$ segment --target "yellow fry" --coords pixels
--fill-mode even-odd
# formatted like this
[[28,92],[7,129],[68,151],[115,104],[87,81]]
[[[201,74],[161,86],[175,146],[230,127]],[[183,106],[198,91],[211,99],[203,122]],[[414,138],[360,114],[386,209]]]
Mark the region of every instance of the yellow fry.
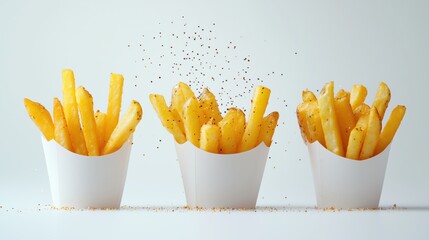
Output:
[[[180,129],[180,130],[184,137],[184,141],[186,141],[185,132],[183,120],[181,118],[177,110],[170,106],[169,109],[172,115],[173,121],[175,121]],[[164,101],[165,103],[165,100]]]
[[347,149],[346,153],[346,157],[350,159],[358,160],[362,147],[367,129],[367,127],[369,115],[363,115],[358,121],[355,128],[352,130],[348,141]]
[[135,131],[136,127],[142,118],[143,112],[141,106],[137,101],[133,100],[130,105],[125,115],[120,118],[118,123],[116,127],[112,133],[103,150],[101,155],[112,153],[119,149]]
[[302,92],[302,101],[305,102],[314,102],[312,101],[316,102],[317,100],[317,99],[313,92],[307,89]]
[[350,93],[350,103],[351,107],[353,110],[355,109],[363,103],[364,103],[365,100],[367,95],[367,90],[365,86],[363,85],[353,85],[352,89]]
[[102,149],[103,149],[106,142],[105,137],[106,126],[107,114],[102,112],[99,110],[97,110],[94,117],[95,117],[96,128],[97,130],[97,136],[99,145],[100,153]]
[[308,128],[308,139],[310,143],[313,143],[314,141],[318,141],[321,145],[326,146],[323,129],[320,116],[320,111],[317,100],[316,102],[311,102],[306,103],[307,105],[306,116],[306,120]]
[[335,111],[334,94],[334,82],[328,82],[321,91],[320,96],[318,100],[320,111],[320,115],[327,149],[332,152],[340,156],[344,156],[344,151],[341,138],[337,116]]
[[307,114],[309,102],[305,102],[300,104],[297,107],[296,113],[299,126],[301,131],[301,135],[304,142],[306,143],[310,142],[311,144],[311,139],[309,131],[309,128],[307,120]]
[[206,87],[198,98],[199,102],[202,107],[203,114],[203,123],[205,123],[209,120],[213,118],[214,124],[218,124],[222,119],[222,117],[215,97],[213,93],[209,91],[210,90]]
[[245,126],[245,115],[241,109],[235,108],[230,108],[223,119],[217,124],[220,128],[221,136],[220,135],[219,152],[225,154],[236,153],[244,132]]
[[186,138],[184,134],[184,130],[183,132],[179,126],[181,122],[183,126],[183,124],[180,119],[176,119],[173,113],[177,114],[177,111],[174,109],[169,109],[163,96],[158,94],[150,94],[149,97],[150,101],[162,124],[174,137],[176,141],[180,144],[186,142]]
[[363,103],[357,107],[353,110],[353,116],[354,114],[355,121],[357,121],[359,120],[361,116],[365,115],[369,115],[371,109],[367,104]]
[[46,139],[48,141],[49,141],[54,138],[54,127],[53,122],[51,116],[49,112],[44,106],[39,103],[29,100],[31,99],[24,98],[24,104],[29,115],[31,119],[36,125],[42,133]]
[[260,131],[265,111],[267,106],[271,91],[269,88],[261,86],[257,86],[255,90],[254,95],[252,99],[252,104],[251,109],[248,120],[243,137],[238,149],[238,152],[243,152],[249,150],[253,148],[257,145],[258,138]]
[[370,112],[368,122],[367,130],[363,144],[360,154],[359,159],[363,160],[369,158],[373,156],[380,136],[381,126],[381,120],[378,113],[377,108],[373,107]]
[[350,134],[353,128],[355,127],[356,123],[351,105],[350,104],[350,93],[346,92],[345,90],[341,89],[337,94],[334,101],[335,105],[336,117],[337,115],[338,121],[338,125],[340,130],[341,138],[343,146],[343,149],[346,150],[347,148],[348,143]]
[[189,141],[197,147],[199,147],[200,139],[200,131],[202,124],[202,118],[203,114],[197,99],[195,98],[197,97],[191,97],[183,106],[183,112],[185,132],[186,137],[188,141]]
[[391,98],[391,94],[390,90],[387,85],[383,82],[381,82],[379,87],[372,107],[376,107],[379,114],[381,120],[383,120],[384,115],[389,103]]
[[205,124],[201,127],[201,133],[200,148],[205,151],[213,153],[218,153],[219,151],[220,130],[219,126],[218,126],[214,124],[214,119],[213,121],[209,121],[209,123]]
[[399,127],[404,116],[406,111],[406,107],[401,105],[397,105],[393,110],[389,118],[380,135],[380,138],[377,144],[377,146],[375,150],[375,155],[376,155],[382,152],[391,142],[396,132]]
[[109,139],[111,134],[115,128],[118,122],[120,113],[122,100],[123,86],[124,79],[122,75],[118,74],[112,73],[110,79],[108,106],[106,116],[106,124],[104,136],[105,143]]
[[58,98],[54,98],[53,103],[54,128],[54,138],[56,142],[62,146],[70,151],[74,151],[72,145],[68,128],[61,103]]
[[183,107],[185,103],[186,102],[191,98],[195,97],[194,93],[192,91],[188,85],[182,82],[180,82],[173,88],[172,92],[172,96],[171,101],[172,106],[178,113],[182,121],[184,121],[183,111]]
[[76,100],[75,89],[75,81],[74,74],[72,70],[67,69],[62,71],[62,76],[63,108],[64,113],[69,131],[72,144],[75,153],[83,155],[87,155],[87,151],[85,141],[81,127],[79,117],[78,108]]
[[76,90],[76,98],[80,115],[81,117],[83,134],[85,139],[86,146],[89,156],[100,156],[100,150],[98,142],[97,133],[97,129],[94,116],[93,99],[89,92],[81,86]]
[[262,142],[263,141],[267,147],[270,147],[272,142],[272,138],[274,134],[277,124],[279,117],[279,113],[277,112],[273,112],[269,114],[263,119],[262,125],[258,139],[258,144]]

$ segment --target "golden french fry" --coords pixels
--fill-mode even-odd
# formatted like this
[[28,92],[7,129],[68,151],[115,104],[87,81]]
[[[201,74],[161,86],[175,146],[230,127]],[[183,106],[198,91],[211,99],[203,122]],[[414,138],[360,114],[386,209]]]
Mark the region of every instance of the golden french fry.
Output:
[[54,98],[53,103],[54,128],[54,138],[56,142],[62,146],[70,151],[74,151],[72,145],[68,128],[61,103],[58,98]]
[[202,124],[202,118],[203,114],[197,99],[195,98],[197,97],[191,97],[183,106],[183,112],[185,132],[186,137],[188,141],[189,141],[197,147],[199,147],[200,139],[200,131]]
[[180,118],[176,119],[174,115],[178,112],[174,109],[169,109],[163,96],[158,94],[150,94],[149,97],[151,103],[153,107],[161,121],[162,125],[173,135],[176,141],[180,144],[186,142],[186,138],[184,133],[185,132],[181,130],[180,125],[181,123],[183,126],[183,122],[181,122]]
[[320,110],[318,104],[318,102],[312,101],[314,102],[309,102],[307,103],[306,118],[308,128],[308,132],[309,142],[312,143],[317,140],[321,145],[326,146],[323,129],[320,116]]
[[100,153],[104,146],[106,142],[105,139],[106,124],[107,114],[102,112],[99,110],[98,109],[95,113],[95,120],[97,132],[97,136],[99,145]]
[[106,116],[106,124],[104,136],[104,141],[107,142],[111,134],[115,128],[118,122],[121,108],[123,88],[123,84],[124,80],[123,75],[119,74],[112,73],[110,79],[108,106]]
[[353,114],[354,114],[355,121],[357,121],[359,120],[361,116],[365,115],[369,115],[370,111],[371,108],[367,105],[367,104],[363,103],[357,107],[353,110]]
[[[184,134],[185,134],[185,130],[183,121],[180,116],[177,110],[171,106],[168,108],[172,115],[173,121],[175,121],[180,129],[184,137],[185,142],[186,140],[186,138]],[[164,101],[165,103],[165,100]]]
[[355,127],[356,123],[351,105],[350,104],[350,93],[346,92],[345,90],[341,89],[337,94],[334,101],[336,115],[338,120],[338,124],[340,131],[341,138],[344,150],[346,150],[348,143],[350,134],[353,128]]
[[24,104],[30,117],[42,133],[48,142],[54,138],[54,127],[53,122],[51,116],[49,112],[44,106],[37,102],[32,101],[28,98],[24,98]]
[[365,137],[362,148],[360,154],[359,159],[362,160],[372,157],[374,154],[378,141],[380,137],[381,125],[381,120],[376,107],[372,107],[369,116],[367,130],[365,136]]
[[100,156],[100,150],[98,142],[97,131],[94,115],[93,103],[93,99],[90,93],[84,88],[81,86],[76,89],[76,98],[80,115],[81,117],[83,134],[85,139],[86,146],[89,156]]
[[364,103],[365,100],[367,95],[367,90],[365,86],[363,85],[353,85],[350,94],[350,103],[351,107],[353,110],[355,109],[363,103]]
[[334,94],[334,82],[330,82],[325,85],[321,91],[318,101],[320,112],[320,116],[323,130],[325,138],[326,146],[328,150],[340,156],[344,156],[344,152],[338,121],[337,116],[335,111]]
[[363,144],[365,136],[367,129],[369,115],[363,115],[358,121],[355,127],[351,132],[348,142],[346,154],[346,158],[357,160],[359,159],[359,157]]
[[218,124],[222,119],[222,117],[215,97],[213,93],[208,90],[210,89],[206,88],[205,88],[198,98],[199,101],[202,108],[203,114],[203,123],[205,123],[209,120],[213,118],[214,124]]
[[305,143],[307,143],[311,141],[311,137],[309,132],[309,128],[307,118],[308,102],[303,102],[297,106],[296,114],[297,116],[299,126],[301,131],[301,135],[304,142]]
[[141,106],[137,101],[133,100],[130,105],[125,115],[120,118],[118,123],[116,127],[112,133],[104,148],[102,152],[103,155],[112,153],[119,149],[135,131],[136,127],[142,118],[143,112]]
[[219,145],[219,152],[224,154],[236,153],[244,132],[245,126],[245,115],[241,109],[235,108],[230,108],[223,119],[218,123],[221,133]]
[[206,124],[202,125],[201,129],[201,133],[200,148],[205,151],[213,153],[218,153],[219,151],[220,130],[219,126],[215,125],[214,123],[214,119],[212,119]]
[[384,115],[390,101],[391,97],[391,93],[389,87],[383,82],[381,82],[376,94],[375,100],[374,101],[372,107],[376,107],[379,114],[381,120],[383,120]]
[[263,119],[262,125],[258,139],[258,144],[262,142],[263,141],[267,147],[270,147],[272,142],[272,138],[274,134],[275,128],[276,128],[279,117],[279,113],[277,112],[273,112],[269,114]]
[[63,109],[69,131],[72,144],[75,153],[83,155],[87,155],[86,143],[83,134],[80,123],[78,109],[75,92],[75,81],[74,74],[72,70],[67,69],[62,71],[62,81],[63,103]]
[[195,97],[194,93],[193,92],[188,85],[182,82],[180,82],[173,88],[172,93],[171,103],[173,108],[176,109],[183,122],[184,120],[183,111],[183,107],[185,103],[186,102],[191,98]]
[[396,132],[399,127],[404,116],[406,111],[406,107],[401,105],[397,105],[393,110],[389,118],[380,135],[380,139],[378,141],[377,146],[375,150],[375,155],[376,155],[382,152],[391,142]]
[[302,92],[302,101],[305,102],[313,102],[313,101],[317,102],[317,99],[313,92],[307,89]]
[[251,109],[248,120],[242,140],[238,148],[238,152],[243,152],[251,149],[255,147],[257,143],[265,111],[267,106],[271,91],[269,88],[261,86],[257,86],[254,95],[252,99],[252,104]]

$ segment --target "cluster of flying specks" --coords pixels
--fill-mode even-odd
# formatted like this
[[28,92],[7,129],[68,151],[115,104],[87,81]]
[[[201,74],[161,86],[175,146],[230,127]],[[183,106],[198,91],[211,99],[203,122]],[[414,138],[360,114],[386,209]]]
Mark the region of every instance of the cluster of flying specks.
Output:
[[[253,60],[251,54],[245,54],[243,49],[240,49],[237,42],[230,40],[221,40],[216,34],[216,23],[201,25],[191,25],[183,15],[179,20],[164,23],[158,22],[157,31],[143,34],[137,42],[127,45],[130,49],[139,53],[135,62],[143,69],[151,69],[159,73],[155,78],[146,78],[135,75],[135,78],[144,79],[144,84],[154,84],[158,81],[170,81],[173,85],[179,81],[187,83],[197,94],[207,87],[211,89],[217,97],[221,110],[225,113],[227,108],[235,106],[235,100],[249,97],[257,85],[263,85],[265,81],[270,81],[276,78],[284,78],[284,74],[273,71],[257,75],[252,64]],[[219,87],[213,91],[215,85]],[[249,106],[239,107],[245,109]]]
[[[197,96],[207,86],[216,96],[221,111],[224,115],[229,107],[237,107],[246,112],[249,108],[250,99],[256,86],[265,85],[271,81],[286,81],[286,75],[279,69],[263,72],[257,67],[264,61],[260,59],[254,59],[249,50],[240,48],[240,39],[228,39],[228,35],[217,31],[218,25],[213,22],[209,23],[193,24],[189,23],[185,16],[182,16],[174,21],[158,22],[156,26],[144,32],[134,41],[126,45],[135,58],[134,62],[139,73],[134,74],[134,86],[147,85],[156,87],[160,85],[172,87],[180,81],[187,83],[194,91]],[[281,99],[277,97],[275,101],[280,102],[285,109],[288,107],[286,99]],[[279,127],[284,125],[281,120]],[[297,51],[291,53],[297,55]]]

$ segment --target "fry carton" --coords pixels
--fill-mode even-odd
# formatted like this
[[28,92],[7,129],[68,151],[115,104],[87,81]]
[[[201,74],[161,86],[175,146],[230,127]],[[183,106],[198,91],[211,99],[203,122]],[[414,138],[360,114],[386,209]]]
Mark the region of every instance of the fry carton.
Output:
[[390,144],[382,153],[365,160],[352,160],[336,155],[325,148],[317,141],[308,145],[316,195],[318,208],[327,208],[331,207],[338,208],[378,208],[383,185],[384,177],[390,149]]
[[233,154],[216,154],[204,151],[187,142],[180,144],[176,143],[176,150],[179,162],[186,195],[187,205],[190,207],[215,208],[255,208],[261,182],[269,151],[269,147],[262,143],[250,150],[245,152]]
[[86,156],[77,154],[69,151],[53,140],[48,142],[42,135],[42,140],[50,184],[51,193],[54,206],[59,208],[66,207],[83,209],[84,208],[119,208],[122,196],[127,173],[128,165],[132,142],[132,137],[126,141],[120,149],[113,153],[101,156]]

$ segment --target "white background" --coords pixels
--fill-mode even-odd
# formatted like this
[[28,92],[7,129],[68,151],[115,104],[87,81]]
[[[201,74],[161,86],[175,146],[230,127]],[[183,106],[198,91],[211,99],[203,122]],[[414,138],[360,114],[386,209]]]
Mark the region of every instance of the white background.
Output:
[[[381,237],[420,239],[428,239],[429,201],[429,160],[427,154],[427,100],[429,51],[428,2],[424,1],[262,1],[158,2],[132,1],[37,1],[0,1],[0,108],[2,112],[0,120],[0,239],[37,238],[117,237],[222,238],[228,237],[267,238],[377,238]],[[169,100],[172,86],[179,81],[194,83],[196,77],[199,86],[207,86],[217,95],[223,111],[232,105],[229,97],[234,99],[234,105],[249,108],[251,95],[248,91],[253,85],[262,84],[273,89],[268,111],[278,110],[281,116],[262,183],[256,211],[198,212],[181,209],[186,203],[172,138],[160,124],[148,100],[148,93],[162,93]],[[125,78],[123,111],[132,99],[139,100],[144,110],[143,119],[136,132],[122,204],[129,207],[113,212],[87,211],[67,212],[50,209],[50,191],[39,132],[27,115],[23,103],[24,96],[37,101],[51,109],[53,96],[61,98],[61,69],[73,68],[78,85],[83,85],[92,93],[96,108],[106,109],[110,72],[122,73]],[[335,80],[336,89],[349,89],[356,83],[366,84],[369,92],[367,100],[371,102],[380,81],[388,83],[392,93],[389,113],[398,104],[407,105],[407,113],[392,145],[380,205],[389,210],[325,212],[313,209],[316,204],[307,150],[301,138],[295,114],[302,90],[308,88],[316,92],[327,82]],[[204,56],[199,70],[186,77],[200,62],[183,60],[183,50],[202,53],[205,46],[218,49],[218,55]],[[195,33],[202,35],[203,40],[184,39]],[[179,70],[172,70],[173,63],[183,63]],[[247,84],[241,80],[243,76],[250,79]],[[233,97],[245,92],[242,98]]]

